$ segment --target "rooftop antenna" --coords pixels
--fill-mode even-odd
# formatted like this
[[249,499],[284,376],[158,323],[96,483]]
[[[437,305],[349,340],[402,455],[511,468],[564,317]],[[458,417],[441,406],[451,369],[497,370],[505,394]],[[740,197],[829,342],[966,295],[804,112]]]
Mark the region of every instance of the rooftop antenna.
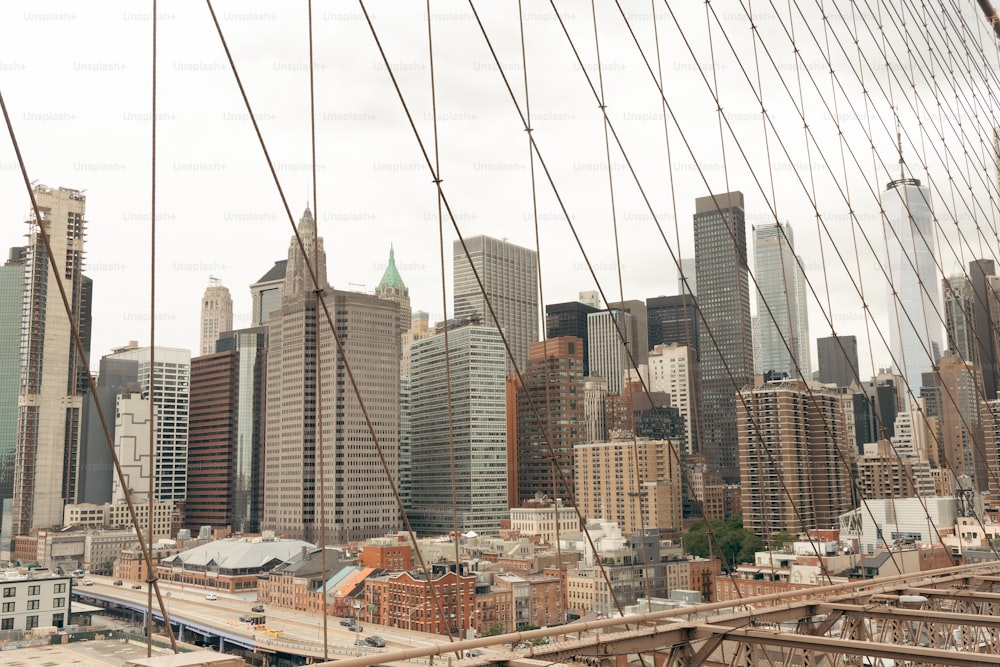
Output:
[[904,162],[900,126],[898,115],[896,116],[897,142],[899,155],[900,175],[901,180],[905,178],[904,169]]
[[209,279],[211,287],[212,286],[220,286],[221,284],[221,280],[217,277],[213,275],[210,275]]

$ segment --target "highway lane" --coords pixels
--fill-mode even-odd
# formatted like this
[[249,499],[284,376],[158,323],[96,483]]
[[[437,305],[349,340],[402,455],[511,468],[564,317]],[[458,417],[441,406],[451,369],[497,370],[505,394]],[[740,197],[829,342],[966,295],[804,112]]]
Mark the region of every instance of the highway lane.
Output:
[[[238,620],[242,615],[260,615],[250,609],[257,604],[255,593],[231,594],[161,581],[159,585],[169,615],[174,619],[181,617],[240,636],[253,637],[265,643],[269,640],[301,644],[307,646],[322,645],[322,618],[317,614],[267,606],[264,612],[267,630],[280,630],[281,634],[273,638]],[[379,649],[369,649],[355,646],[356,639],[376,635],[382,637],[386,643],[385,649],[426,646],[449,642],[447,637],[363,623],[364,633],[355,633],[340,625],[339,618],[331,616],[328,620],[328,635],[331,652],[341,649],[353,655],[361,651],[379,652]],[[84,586],[81,579],[74,580],[74,586],[82,595],[89,591],[144,606],[147,600],[146,584],[139,590],[131,588],[134,582],[123,582],[123,586],[114,586],[115,577],[88,575],[87,579],[93,582],[91,586]],[[214,592],[218,600],[206,600],[206,595]]]

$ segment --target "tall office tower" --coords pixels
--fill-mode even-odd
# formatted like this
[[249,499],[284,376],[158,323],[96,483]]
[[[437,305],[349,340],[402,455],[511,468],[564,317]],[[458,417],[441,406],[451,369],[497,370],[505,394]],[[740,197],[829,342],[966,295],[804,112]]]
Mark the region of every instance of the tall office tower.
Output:
[[654,297],[646,301],[647,317],[648,344],[651,350],[658,345],[667,345],[678,343],[690,346],[697,353],[698,331],[698,316],[694,298],[686,293],[682,295]]
[[680,271],[683,273],[678,272],[678,294],[683,295],[697,297],[696,259],[692,258],[682,258],[680,261]]
[[607,381],[600,377],[590,376],[585,379],[584,386],[584,415],[586,426],[586,442],[602,442],[607,440],[607,429],[605,409],[605,399],[609,395]]
[[21,367],[20,348],[26,247],[15,247],[10,250],[9,259],[0,269],[0,524],[4,518],[2,502],[13,498],[15,458],[17,437],[18,399]]
[[988,468],[984,445],[984,431],[981,410],[982,399],[980,392],[982,379],[978,366],[960,360],[956,355],[946,354],[940,361],[938,369],[941,385],[941,439],[942,458],[939,462],[940,468],[950,468],[956,477],[964,474],[975,480],[976,488],[982,491],[988,490]]
[[386,268],[378,285],[375,290],[375,296],[388,301],[393,301],[399,304],[399,321],[398,325],[400,336],[409,331],[412,325],[412,312],[408,289],[401,278],[396,265],[394,255],[394,248],[390,246],[389,258]]
[[76,503],[90,503],[99,505],[110,502],[113,480],[115,476],[112,459],[98,411],[99,406],[109,427],[112,444],[115,440],[117,397],[141,393],[138,381],[138,361],[105,357],[100,360],[96,395],[89,392],[85,395],[81,426],[81,440],[79,462],[79,480]]
[[982,370],[984,386],[984,398],[989,401],[997,397],[998,383],[998,347],[1000,347],[1000,336],[995,319],[991,313],[996,310],[1000,302],[997,291],[1000,286],[1000,279],[995,276],[994,261],[986,259],[980,259],[969,262],[969,275],[972,293],[973,354],[964,358],[978,364]]
[[[537,253],[533,250],[485,236],[479,236],[465,239],[469,254],[468,259],[460,242],[456,240],[453,248],[454,316],[455,321],[477,319],[480,324],[493,327],[500,326],[508,342],[518,368],[523,368],[527,360],[529,345],[539,339],[539,319]],[[498,321],[494,321],[473,270],[474,266]],[[509,358],[506,367],[508,373],[515,371]]]
[[963,275],[945,277],[942,282],[943,292],[943,307],[945,319],[945,335],[946,349],[966,361],[976,364],[978,349],[975,343],[975,334],[973,318],[974,298],[971,281]]
[[[297,227],[305,250],[304,256],[295,239],[290,242],[280,310],[271,311],[267,324],[269,340],[267,354],[264,510],[261,528],[300,539],[318,540],[321,521],[330,542],[366,539],[398,528],[399,514],[388,478],[398,478],[398,455],[400,352],[398,304],[361,293],[332,290],[327,281],[325,250],[311,213],[307,208]],[[341,356],[317,295],[306,261],[317,255],[316,273],[329,311],[337,326],[344,348]],[[345,360],[351,368],[389,470],[384,470],[357,396],[347,375]],[[322,414],[317,411],[317,384],[322,385]],[[325,504],[320,504],[320,474],[323,478]],[[317,438],[318,421],[322,422],[322,439]]]
[[215,353],[215,344],[221,332],[233,330],[233,302],[229,291],[216,277],[210,277],[210,284],[206,289],[201,302],[200,335],[200,356]]
[[699,403],[698,394],[701,384],[699,366],[694,351],[690,346],[674,343],[670,345],[657,345],[649,354],[649,391],[654,392],[664,392],[670,395],[671,405],[678,408],[685,424],[686,454],[697,453],[698,438],[696,412]]
[[[265,326],[222,332],[216,346],[219,353],[232,351],[237,355],[232,369],[235,385],[235,399],[231,418],[233,422],[233,439],[229,444],[227,485],[230,490],[225,499],[227,516],[225,524],[232,526],[234,533],[259,533],[263,509],[263,472],[264,462],[266,358],[268,343],[268,330]],[[197,489],[192,488],[192,472],[189,464],[188,516],[190,527],[197,524],[190,520],[192,503],[196,500]],[[192,425],[192,449],[194,449],[194,425]],[[197,388],[192,377],[192,393]],[[196,403],[192,397],[192,411]]]
[[[106,358],[138,361],[138,381],[142,399],[149,401],[151,384],[158,418],[155,422],[155,474],[154,497],[158,500],[174,502],[184,501],[186,497],[191,359],[189,350],[176,348],[157,347],[153,349],[146,347],[140,348],[134,340],[127,346],[115,350]],[[155,365],[155,373],[151,372],[151,365]]]
[[702,377],[702,407],[698,414],[712,417],[702,419],[701,430],[702,452],[709,464],[717,466],[726,483],[739,482],[739,454],[736,418],[736,394],[752,382],[753,363],[746,238],[742,192],[730,192],[696,199],[694,222],[695,249],[699,306],[702,318],[698,346]]
[[739,433],[742,502],[745,527],[763,537],[778,532],[800,533],[808,530],[832,528],[838,526],[838,516],[851,508],[852,494],[851,472],[856,454],[853,429],[849,424],[839,390],[815,387],[810,390],[801,380],[778,380],[742,390],[744,400],[737,402]]
[[130,496],[135,502],[148,502],[151,476],[149,452],[150,448],[149,435],[150,401],[137,393],[116,396],[115,425],[115,451],[122,469],[122,480],[112,476],[111,503],[125,503]]
[[[13,534],[27,534],[28,530],[62,525],[63,502],[76,498],[76,472],[82,403],[79,378],[85,371],[73,343],[70,323],[65,311],[54,272],[39,229],[31,219],[24,269],[24,308],[22,312],[21,369],[17,439],[14,470]],[[69,299],[73,320],[79,324],[90,321],[82,312],[83,300],[82,270],[85,233],[85,196],[79,191],[63,188],[53,189],[37,184],[33,190],[51,246],[55,266]]]
[[984,445],[987,464],[989,491],[991,497],[996,497],[1000,492],[1000,398],[995,398],[984,402],[983,408],[984,424]]
[[583,367],[585,376],[590,375],[590,369],[588,349],[587,319],[589,314],[598,312],[598,309],[590,305],[578,301],[546,305],[546,337],[551,339],[561,337],[571,336],[579,338],[583,341]]
[[631,314],[620,310],[610,310],[588,314],[588,352],[590,360],[590,374],[606,379],[608,394],[621,395],[631,366],[622,341],[633,341],[634,318]]
[[281,307],[282,301],[282,294],[287,267],[287,259],[276,261],[272,267],[254,283],[250,285],[252,305],[251,327],[258,327],[267,324],[271,313]]
[[794,252],[794,237],[792,227],[776,223],[754,227],[754,251],[757,288],[757,326],[754,337],[755,357],[755,373],[762,374],[774,371],[795,379],[800,371],[804,380],[811,380],[811,359],[804,277]]
[[[937,363],[941,355],[939,278],[935,262],[934,229],[927,188],[922,187],[918,179],[900,178],[889,183],[880,201],[885,213],[884,231],[887,242],[888,267],[892,282],[887,286],[890,309],[890,350],[895,358],[894,369],[905,378],[910,390],[916,396],[921,385],[921,374]],[[908,397],[907,387],[899,388],[902,395]]]
[[570,500],[573,489],[573,446],[587,441],[584,414],[583,340],[575,337],[558,337],[533,343],[529,350],[529,359],[522,374],[523,384],[517,392],[516,409],[516,434],[513,442],[508,434],[508,448],[516,452],[516,465],[512,471],[517,490],[516,507],[542,493],[550,499]]
[[574,446],[575,490],[577,504],[582,515],[589,519],[596,518],[617,522],[625,534],[634,534],[643,529],[657,528],[663,531],[680,530],[682,522],[681,470],[667,440],[634,439],[631,435],[621,439],[613,439],[609,442],[588,443]]
[[838,386],[847,387],[860,380],[857,347],[857,339],[854,335],[842,336],[835,335],[817,339],[817,347],[819,366],[818,381],[825,384],[834,384]]
[[601,308],[601,300],[600,293],[596,290],[591,290],[587,291],[580,291],[578,294],[578,301],[595,309],[600,310]]
[[195,531],[206,524],[215,528],[229,527],[233,532],[241,532],[233,523],[229,502],[235,497],[236,459],[239,403],[238,376],[239,354],[233,349],[196,357],[191,360],[190,415],[187,475],[187,498],[185,504],[185,527]]
[[[420,462],[420,474],[412,476],[410,506],[407,510],[412,527],[420,535],[440,535],[454,531],[456,518],[458,530],[496,534],[500,521],[508,516],[506,429],[505,352],[502,339],[495,327],[462,323],[439,325],[440,333],[413,343],[411,382],[411,447],[413,460]],[[446,355],[450,366],[450,393],[444,380]],[[448,349],[444,344],[444,326],[454,326],[448,330]]]
[[608,305],[608,310],[621,310],[632,315],[633,324],[629,341],[629,350],[632,356],[632,362],[626,361],[628,368],[632,368],[634,362],[635,366],[642,366],[647,364],[649,347],[648,338],[648,322],[646,304],[640,300],[629,300],[621,302],[613,302]]

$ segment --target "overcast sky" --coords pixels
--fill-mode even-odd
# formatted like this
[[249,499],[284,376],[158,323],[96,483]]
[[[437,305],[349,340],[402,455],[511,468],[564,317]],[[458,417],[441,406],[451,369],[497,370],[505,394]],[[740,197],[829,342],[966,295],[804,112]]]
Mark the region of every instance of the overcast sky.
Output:
[[[925,27],[914,20],[912,2],[878,8],[863,1],[855,23],[845,3],[826,3],[833,16],[825,25],[816,4],[752,3],[762,43],[755,44],[743,3],[656,3],[670,155],[659,93],[627,28],[634,30],[645,55],[656,69],[651,3],[622,1],[627,25],[613,1],[596,1],[604,96],[611,121],[674,253],[691,258],[694,199],[714,191],[742,190],[749,224],[788,222],[821,305],[810,296],[811,337],[830,335],[826,312],[840,334],[858,334],[863,376],[890,362],[872,324],[867,327],[854,285],[862,285],[876,319],[888,337],[887,286],[877,264],[885,250],[877,195],[898,173],[895,116],[899,117],[909,172],[930,184],[939,225],[938,253],[945,272],[957,271],[976,255],[996,259],[996,199],[989,128],[998,124],[996,101],[984,84],[996,84],[997,50],[974,2],[966,2],[945,21],[931,14]],[[7,2],[0,5],[0,84],[32,181],[87,191],[87,272],[95,282],[93,360],[131,339],[149,342],[151,66],[151,3]],[[157,207],[157,344],[197,350],[199,300],[212,275],[233,294],[236,328],[250,324],[249,285],[287,254],[291,228],[204,2],[160,2],[158,70]],[[326,242],[330,283],[341,289],[375,289],[392,244],[413,305],[439,320],[442,312],[436,197],[430,173],[357,2],[314,3],[319,229]],[[433,1],[431,8],[442,184],[463,235],[486,234],[535,247],[528,145],[523,125],[467,2]],[[590,3],[556,3],[584,66],[579,65],[550,3],[528,1],[524,21],[533,135],[605,292],[619,298],[611,198],[601,114],[590,85],[600,88]],[[220,2],[215,8],[296,221],[311,198],[307,11],[305,2]],[[611,166],[625,300],[677,293],[676,267],[613,137]],[[423,142],[434,147],[425,3],[371,2],[367,6]],[[596,287],[542,169],[536,164],[544,301],[560,303]],[[516,2],[499,0],[475,5],[523,110],[524,88]],[[0,244],[22,244],[29,203],[6,131],[0,143]],[[993,70],[961,50],[960,33],[970,49],[982,42]],[[445,219],[446,283],[450,302],[452,227]],[[869,15],[884,13],[885,41]],[[853,285],[837,257],[834,244],[849,265]],[[811,201],[815,201],[832,241],[818,222]],[[796,35],[797,61],[788,34]]]

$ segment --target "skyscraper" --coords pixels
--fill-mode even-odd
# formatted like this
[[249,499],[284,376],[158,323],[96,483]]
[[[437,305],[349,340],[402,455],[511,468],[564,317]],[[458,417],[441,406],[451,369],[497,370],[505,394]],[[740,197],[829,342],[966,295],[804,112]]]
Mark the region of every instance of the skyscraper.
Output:
[[587,316],[591,313],[598,312],[597,308],[578,301],[554,304],[549,304],[545,306],[546,318],[546,337],[551,339],[560,337],[573,336],[579,338],[583,341],[584,353],[583,360],[584,376],[589,375],[590,370],[587,346],[588,341],[587,326]]
[[688,294],[648,298],[646,302],[647,315],[648,343],[651,350],[658,345],[682,344],[690,346],[697,355],[698,332],[698,317],[694,297]]
[[[465,239],[469,254],[467,258],[461,242],[456,240],[453,247],[454,317],[456,321],[477,319],[480,324],[493,327],[499,326],[507,339],[518,368],[522,368],[527,361],[529,345],[539,339],[539,319],[537,253],[533,250],[485,236],[478,236]],[[498,320],[494,322],[484,296],[476,279],[477,272]],[[514,367],[508,358],[507,372],[513,372]]]
[[755,274],[757,285],[757,325],[754,336],[755,358],[755,373],[762,374],[769,372],[784,373],[793,378],[798,377],[797,368],[807,382],[811,377],[811,359],[804,277],[794,252],[793,228],[779,223],[754,227]]
[[997,292],[1000,279],[995,276],[994,261],[986,259],[977,259],[969,263],[969,276],[972,294],[972,321],[974,348],[974,354],[965,360],[979,364],[983,377],[985,400],[991,400],[997,397],[998,383],[998,347],[1000,347],[1000,336],[993,312],[1000,303]]
[[408,289],[402,279],[397,268],[394,255],[394,248],[390,246],[388,264],[375,291],[375,295],[382,299],[399,303],[399,331],[401,336],[411,329],[412,323],[412,312]]
[[698,396],[701,385],[700,376],[700,368],[693,349],[687,345],[673,343],[669,345],[657,345],[649,354],[649,391],[654,392],[663,392],[669,394],[671,404],[678,409],[685,422],[685,433],[686,453],[690,454],[697,450],[698,434],[697,430],[698,422],[696,411],[699,403]]
[[[268,321],[266,441],[263,528],[301,539],[318,540],[320,521],[324,522],[327,540],[340,541],[372,538],[399,527],[399,514],[388,477],[398,477],[399,379],[400,352],[398,304],[365,294],[331,289],[327,280],[325,251],[311,212],[306,208],[298,227],[305,253],[294,238],[290,243],[280,309],[271,311]],[[345,358],[351,367],[389,469],[388,476],[382,465],[357,396],[346,374]],[[345,350],[340,354],[306,263],[318,259],[314,268],[326,306],[335,322]],[[320,474],[324,481],[326,503],[320,504]],[[317,409],[317,389],[322,387],[322,414]],[[316,428],[322,420],[322,456]]]
[[515,477],[517,494],[515,501],[517,507],[541,493],[551,499],[570,499],[573,489],[573,446],[586,441],[584,409],[583,341],[575,337],[560,337],[536,342],[531,345],[528,363],[522,373],[524,384],[517,392],[515,438],[508,438],[508,447],[513,447],[516,453]]
[[99,417],[98,405],[105,416],[113,444],[116,436],[115,430],[117,398],[122,395],[139,394],[138,373],[138,362],[134,360],[104,357],[100,360],[96,395],[88,392],[85,396],[81,427],[81,441],[79,461],[79,482],[76,503],[104,504],[110,502],[114,475],[113,464],[105,433]]
[[819,365],[818,381],[822,383],[830,383],[846,387],[856,380],[860,380],[859,371],[857,345],[857,340],[855,336],[833,336],[816,339]]
[[699,309],[703,320],[700,324],[698,345],[702,376],[702,408],[698,413],[707,416],[700,425],[703,454],[710,465],[715,464],[727,483],[739,482],[738,441],[736,423],[736,393],[751,383],[753,363],[745,223],[742,192],[730,192],[695,199],[694,230]]
[[15,458],[17,435],[18,401],[21,366],[20,352],[22,311],[24,290],[25,247],[11,248],[9,258],[5,265],[0,266],[0,524],[3,519],[2,501],[13,497]]
[[[229,525],[238,533],[259,533],[263,510],[263,475],[264,471],[266,358],[268,343],[268,327],[260,326],[221,333],[217,346],[218,352],[233,351],[236,355],[235,364],[231,367],[235,383],[235,409],[230,417],[234,423],[234,438],[230,445],[229,465],[231,496],[226,498]],[[189,507],[194,490],[189,489]]]
[[[441,325],[441,332],[413,343],[412,350],[411,397],[412,405],[411,445],[413,461],[419,461],[421,474],[412,476],[410,506],[407,510],[413,529],[422,535],[437,535],[453,531],[457,514],[458,530],[495,533],[508,513],[506,420],[505,353],[501,337],[494,326],[455,323]],[[450,393],[444,380],[446,354],[451,374]],[[448,332],[448,350],[444,345],[443,326],[454,326]],[[449,403],[451,422],[449,430]]]
[[796,533],[836,527],[838,515],[850,509],[852,500],[851,463],[855,455],[854,435],[847,418],[846,405],[839,391],[815,387],[810,390],[801,380],[779,380],[744,389],[743,398],[736,406],[738,416],[742,501],[745,526],[761,536],[782,532]]
[[608,304],[608,310],[622,310],[632,315],[633,325],[629,342],[629,350],[631,354],[632,360],[625,359],[629,367],[646,365],[648,361],[649,344],[648,339],[648,322],[646,304],[640,300],[629,300],[620,302],[613,302]]
[[215,343],[220,333],[224,331],[230,331],[233,327],[233,302],[229,291],[217,278],[213,277],[202,298],[202,303],[200,323],[200,356],[211,354],[215,353]]
[[697,297],[696,258],[682,258],[680,261],[680,270],[678,274],[678,294],[694,297]]
[[[941,355],[940,305],[938,272],[935,262],[935,244],[933,223],[927,188],[922,187],[918,178],[900,178],[889,183],[882,195],[881,204],[885,212],[884,231],[887,242],[888,268],[892,281],[887,287],[890,307],[890,350],[895,358],[894,369],[905,378],[910,390],[916,396],[921,385],[921,374],[937,363]],[[903,394],[907,396],[906,387],[900,387]]]
[[608,310],[594,313],[588,315],[588,355],[590,359],[590,374],[607,379],[607,393],[614,395],[622,395],[626,378],[631,367],[622,340],[633,341],[634,316],[622,310]]
[[271,313],[281,307],[282,294],[287,266],[287,258],[275,262],[273,266],[256,282],[250,285],[252,305],[251,327],[258,327],[267,324]]
[[[24,272],[24,309],[22,313],[21,372],[18,418],[18,436],[14,466],[13,529],[15,534],[25,534],[31,529],[61,525],[64,501],[74,498],[82,400],[79,375],[86,372],[73,345],[71,329],[57,285],[57,279],[36,222],[31,220]],[[83,316],[83,265],[85,230],[85,196],[79,191],[63,188],[53,189],[37,184],[33,190],[50,241],[55,265],[70,301],[72,317],[77,323],[89,322],[89,316]]]
[[[147,411],[151,384],[153,389],[157,418],[154,424],[155,443],[154,496],[157,500],[175,502],[183,501],[186,497],[191,362],[190,351],[185,349],[160,347],[139,347],[135,341],[127,346],[117,349],[106,358],[138,361],[138,382],[142,400],[146,401]],[[119,435],[116,429],[116,441]]]

